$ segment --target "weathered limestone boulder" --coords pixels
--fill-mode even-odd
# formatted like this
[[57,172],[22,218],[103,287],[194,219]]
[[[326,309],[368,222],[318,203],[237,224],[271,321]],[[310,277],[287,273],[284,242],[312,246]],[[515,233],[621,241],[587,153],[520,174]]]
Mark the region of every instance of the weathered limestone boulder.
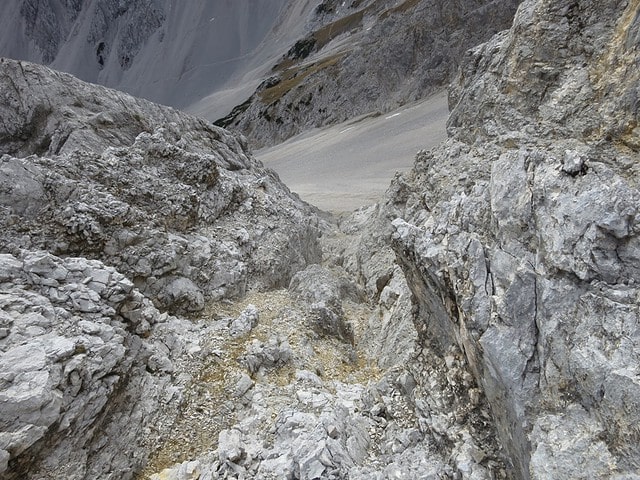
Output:
[[308,320],[309,326],[321,335],[334,336],[346,342],[353,343],[353,328],[346,320],[342,303],[344,299],[354,302],[361,300],[362,296],[355,284],[343,276],[334,273],[330,270],[319,265],[311,265],[305,269],[299,272],[292,278],[289,287],[292,294],[308,305]]
[[190,322],[162,314],[134,286],[123,274],[99,261],[77,257],[59,258],[47,252],[23,250],[15,255],[0,254],[0,270],[3,274],[0,285],[0,376],[0,448],[3,460],[0,464],[2,478],[37,478],[38,471],[52,478],[129,478],[134,470],[143,466],[148,453],[139,442],[149,425],[158,424],[165,414],[169,420],[175,414],[181,393],[190,378],[187,366],[197,359],[190,353],[199,351],[198,328]]

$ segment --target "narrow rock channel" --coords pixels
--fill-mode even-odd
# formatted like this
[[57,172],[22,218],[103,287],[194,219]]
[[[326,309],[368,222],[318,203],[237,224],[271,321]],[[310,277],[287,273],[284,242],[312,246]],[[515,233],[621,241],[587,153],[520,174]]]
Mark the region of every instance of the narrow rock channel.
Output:
[[[293,277],[290,289],[252,294],[240,302],[212,302],[192,320],[210,325],[200,344],[208,358],[185,391],[176,420],[163,438],[157,437],[151,460],[139,478],[187,480],[194,478],[410,478],[405,475],[461,471],[476,478],[506,478],[506,470],[487,407],[459,351],[452,349],[442,360],[426,347],[416,354],[412,349],[417,336],[412,324],[407,287],[402,281],[388,279],[374,298],[367,295],[366,286],[340,264],[350,264],[348,249],[358,242],[357,222],[344,217],[340,224],[327,222],[323,241],[325,264],[311,266]],[[399,325],[396,338],[386,338],[380,321],[391,316],[405,315],[404,333]],[[373,212],[356,212],[355,217]]]

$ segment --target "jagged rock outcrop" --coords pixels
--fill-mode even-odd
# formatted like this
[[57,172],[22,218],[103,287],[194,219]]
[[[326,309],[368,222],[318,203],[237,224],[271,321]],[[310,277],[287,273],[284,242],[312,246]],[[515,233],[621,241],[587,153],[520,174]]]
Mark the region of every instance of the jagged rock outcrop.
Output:
[[161,432],[163,422],[171,422],[185,388],[191,380],[190,369],[202,362],[204,355],[200,342],[209,327],[160,313],[134,286],[124,275],[99,261],[76,257],[60,258],[43,251],[23,251],[0,255],[0,311],[2,328],[0,333],[0,459],[0,475],[4,478],[131,478],[133,472],[143,466],[151,447],[142,443],[143,437],[152,424]]
[[[427,348],[412,354],[412,362],[381,371],[366,350],[368,308],[359,316],[350,315],[354,325],[354,346],[325,335],[319,336],[307,326],[306,308],[286,292],[275,292],[253,300],[261,318],[251,334],[256,337],[240,346],[239,362],[224,360],[226,374],[215,383],[203,379],[199,386],[204,392],[191,402],[186,418],[199,409],[224,410],[228,412],[215,426],[209,422],[219,414],[210,412],[202,419],[194,413],[193,433],[184,439],[195,438],[210,430],[217,431],[216,441],[197,442],[200,453],[159,472],[153,469],[151,479],[259,478],[264,479],[297,478],[306,480],[319,479],[417,478],[422,475],[444,475],[465,478],[504,478],[505,472],[486,403],[468,371],[461,353],[453,350],[442,360]],[[223,404],[205,401],[211,396],[227,399]],[[342,300],[352,308],[351,300],[346,296]]]
[[[0,175],[2,215],[0,362],[2,366],[0,466],[6,478],[130,478],[139,473],[147,477],[184,460],[161,475],[224,478],[252,475],[261,478],[371,478],[429,472],[488,479],[505,471],[485,402],[459,352],[453,347],[444,361],[426,349],[412,350],[417,336],[411,320],[408,288],[399,269],[390,264],[391,250],[376,237],[371,239],[371,256],[353,240],[369,217],[358,213],[335,238],[326,240],[327,265],[307,265],[320,259],[319,230],[328,226],[251,156],[241,138],[186,115],[31,64],[1,60],[0,81],[3,96]],[[251,294],[240,310],[228,299]],[[363,289],[348,279],[355,271],[362,275]],[[287,291],[260,292],[288,285]],[[189,313],[193,321],[171,315]]]
[[197,371],[211,358],[206,345],[210,325],[168,315],[201,311],[210,301],[239,297],[247,292],[287,285],[294,274],[320,258],[319,221],[313,209],[291,194],[274,173],[265,169],[250,154],[243,139],[188,115],[75,79],[40,66],[0,58],[0,220],[0,301],[1,305],[0,366],[0,474],[5,478],[130,478],[145,465],[151,451],[163,443]]
[[637,426],[640,385],[637,371],[640,359],[638,291],[640,244],[638,172],[638,37],[640,5],[637,1],[560,1],[527,0],[520,6],[512,28],[469,52],[450,96],[452,111],[448,126],[451,138],[439,148],[418,154],[414,170],[393,182],[382,217],[394,217],[393,247],[418,307],[416,326],[422,344],[431,346],[442,355],[454,346],[461,349],[492,408],[499,435],[513,465],[515,478],[636,478],[640,463]]
[[[28,64],[2,61],[1,189],[3,230],[0,260],[0,399],[6,407],[0,415],[0,470],[11,478],[128,478],[145,465],[150,478],[415,478],[420,475],[475,479],[638,478],[640,271],[637,102],[640,1],[524,0],[512,28],[470,52],[451,91],[450,140],[434,150],[417,154],[414,170],[393,180],[384,203],[342,219],[324,241],[324,266],[308,266],[319,259],[318,218],[252,158],[242,140],[204,122]],[[200,311],[194,323],[161,311]],[[237,305],[224,300],[253,287],[252,296]],[[306,42],[291,54],[302,56],[316,47]],[[319,15],[332,15],[333,2],[323,2]],[[292,290],[260,292],[278,285]]]
[[320,258],[318,221],[312,210],[291,194],[272,171],[266,170],[251,156],[243,140],[201,120],[100,87],[89,86],[66,75],[30,64],[1,60],[0,88],[4,97],[0,135],[2,201],[3,249],[17,247],[47,250],[57,255],[81,255],[100,259],[118,268],[161,308],[177,312],[201,310],[205,300],[242,295],[247,289],[286,286],[294,273]]
[[397,1],[370,0],[363,2],[347,2],[326,1],[317,6],[315,22],[310,25],[313,31],[296,43],[272,70],[272,75],[259,86],[253,96],[217,124],[243,132],[255,146],[273,145],[307,129],[340,122],[361,114],[376,111],[388,111],[409,102],[424,98],[438,89],[444,88],[455,73],[464,52],[511,24],[519,0],[437,1]]

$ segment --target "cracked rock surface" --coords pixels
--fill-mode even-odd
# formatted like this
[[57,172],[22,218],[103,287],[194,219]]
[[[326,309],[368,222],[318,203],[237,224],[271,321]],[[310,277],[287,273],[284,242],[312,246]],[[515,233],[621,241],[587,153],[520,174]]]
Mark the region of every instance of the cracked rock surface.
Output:
[[82,255],[103,260],[126,274],[157,306],[178,313],[201,311],[205,301],[242,295],[247,289],[286,286],[294,272],[319,259],[319,220],[312,209],[293,196],[272,171],[266,169],[251,156],[243,139],[185,114],[97,86],[85,84],[68,75],[31,64],[2,59],[0,63],[0,87],[4,100],[2,108],[1,143],[0,214],[5,230],[0,243],[6,251],[14,247],[48,250],[57,255]]
[[183,316],[202,311],[210,301],[240,297],[246,293],[287,285],[294,273],[320,258],[320,218],[281,183],[277,176],[252,158],[243,139],[195,118],[31,64],[0,59],[0,153],[1,283],[2,313],[0,332],[2,425],[0,463],[3,478],[131,478],[146,462],[151,451],[174,421],[186,387],[209,354],[199,342],[209,327]]
[[437,478],[476,479],[639,478],[640,340],[638,141],[638,38],[640,1],[523,1],[510,30],[469,51],[450,93],[449,140],[431,151],[418,152],[413,170],[394,178],[383,203],[331,219],[299,201],[251,156],[243,139],[191,117],[28,64],[1,60],[0,191],[0,472],[3,478],[203,480],[223,478],[306,479]]
[[461,349],[492,408],[498,433],[519,478],[637,478],[639,462],[636,398],[640,392],[639,366],[639,219],[637,103],[634,99],[638,88],[638,2],[562,2],[524,1],[511,29],[470,51],[450,94],[449,141],[432,151],[419,153],[412,173],[393,181],[384,215],[393,219],[392,243],[418,307],[418,331],[442,352],[454,345]]

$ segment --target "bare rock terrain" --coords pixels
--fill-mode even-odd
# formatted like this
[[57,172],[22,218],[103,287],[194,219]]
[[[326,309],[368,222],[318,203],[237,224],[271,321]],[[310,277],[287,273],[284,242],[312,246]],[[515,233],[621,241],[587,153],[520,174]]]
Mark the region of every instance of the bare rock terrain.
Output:
[[[382,202],[333,218],[304,203],[253,157],[244,138],[187,115],[78,80],[40,66],[8,60],[0,61],[0,219],[0,474],[3,478],[66,479],[337,479],[438,478],[475,479],[639,478],[640,244],[639,234],[638,37],[639,1],[524,0],[510,29],[467,52],[450,91],[449,139],[434,149],[419,151],[412,170],[393,179]],[[317,22],[340,18],[344,6],[323,1]]]
[[50,478],[125,478],[145,463],[149,450],[141,446],[146,429],[174,418],[184,387],[192,376],[189,367],[177,371],[174,365],[195,355],[202,363],[196,325],[167,315],[201,312],[209,301],[241,297],[245,292],[285,286],[296,271],[320,259],[320,219],[249,153],[243,139],[185,114],[75,79],[40,66],[3,59],[0,63],[2,110],[0,178],[3,266],[3,321],[1,347],[3,358],[3,470],[10,479],[48,474]]
[[82,255],[101,259],[121,270],[158,305],[173,311],[201,311],[205,300],[240,295],[248,289],[285,286],[297,270],[320,258],[318,219],[311,209],[290,193],[273,172],[265,169],[250,155],[244,140],[196,118],[100,87],[86,85],[72,77],[30,64],[2,60],[3,126],[1,131],[3,219],[6,226],[2,241],[5,250],[15,247],[46,250],[58,255]]
[[[401,271],[393,266],[389,247],[374,239],[381,252],[361,262],[353,249],[365,225],[356,218],[338,226],[289,192],[276,175],[253,158],[243,139],[201,120],[31,64],[2,59],[2,158],[2,325],[0,343],[2,374],[2,475],[7,478],[187,478],[197,471],[202,478],[287,478],[372,478],[431,471],[487,478],[506,475],[506,467],[491,423],[487,406],[458,350],[452,349],[446,360],[433,358],[429,350],[413,351],[417,335],[412,322],[410,295]],[[455,395],[466,384],[473,397]]]
[[638,341],[639,208],[638,169],[637,37],[639,6],[637,2],[523,2],[511,28],[469,52],[450,95],[449,140],[437,149],[419,153],[413,171],[393,181],[383,215],[393,221],[392,244],[418,308],[416,326],[422,338],[443,353],[453,346],[460,348],[492,407],[499,436],[519,478],[637,478],[640,456],[637,447],[637,401],[640,385],[637,373],[640,349]]
[[196,111],[202,116],[217,118],[225,114],[250,94],[260,82],[260,78],[297,38],[306,34],[306,18],[313,14],[313,1],[271,0],[254,0],[249,4],[245,2],[212,2],[208,0],[190,0],[188,5],[168,0],[103,0],[94,3],[75,0],[6,0],[3,4],[3,15],[0,21],[0,56],[43,64],[71,74],[83,80],[103,85],[163,104]]
[[375,112],[388,112],[413,101],[424,98],[445,87],[453,77],[466,50],[484,41],[510,25],[519,0],[439,1],[403,1],[371,0],[347,2],[328,0],[322,2],[316,9],[315,21],[310,23],[311,32],[297,41],[272,69],[271,76],[265,79],[250,98],[238,106],[226,117],[216,123],[244,134],[256,148],[277,144],[304,130],[341,122],[359,115]]

